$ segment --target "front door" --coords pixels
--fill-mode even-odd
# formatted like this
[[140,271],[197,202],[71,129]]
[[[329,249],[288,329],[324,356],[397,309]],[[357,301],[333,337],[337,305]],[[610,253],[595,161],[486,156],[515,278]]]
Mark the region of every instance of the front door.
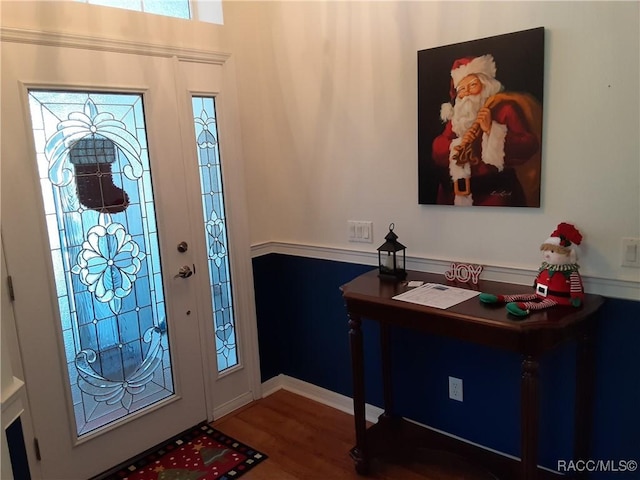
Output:
[[[233,237],[232,218],[225,215],[218,137],[225,76],[223,65],[184,62],[170,57],[2,42],[2,237],[15,293],[14,307],[21,359],[34,432],[39,444],[39,474],[46,479],[89,478],[202,421],[254,399],[256,393],[251,321],[246,312],[249,301],[235,291],[248,283],[246,264],[228,251],[229,237]],[[233,137],[232,120],[226,126]]]

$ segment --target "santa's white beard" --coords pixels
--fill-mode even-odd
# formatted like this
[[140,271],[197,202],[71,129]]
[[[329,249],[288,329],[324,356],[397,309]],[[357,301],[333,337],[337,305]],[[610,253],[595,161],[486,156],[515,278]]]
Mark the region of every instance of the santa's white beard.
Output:
[[461,99],[457,99],[453,107],[453,114],[451,119],[453,132],[460,137],[462,137],[476,120],[478,112],[485,102],[488,97],[482,93],[477,95],[469,95]]

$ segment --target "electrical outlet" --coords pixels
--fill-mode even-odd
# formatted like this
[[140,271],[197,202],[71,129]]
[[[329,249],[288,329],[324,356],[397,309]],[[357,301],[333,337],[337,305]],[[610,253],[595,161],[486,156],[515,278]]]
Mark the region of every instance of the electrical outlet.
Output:
[[457,378],[449,376],[449,398],[455,400],[462,402],[463,400],[463,383],[462,379]]

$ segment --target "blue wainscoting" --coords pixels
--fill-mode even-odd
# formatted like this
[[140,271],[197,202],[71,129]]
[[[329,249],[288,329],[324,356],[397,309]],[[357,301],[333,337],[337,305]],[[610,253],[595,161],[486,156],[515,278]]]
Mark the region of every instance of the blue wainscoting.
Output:
[[[520,429],[520,355],[447,338],[417,334],[396,328],[392,333],[392,354],[395,397],[397,413],[414,420],[489,448],[519,457]],[[262,381],[284,374],[347,396],[352,396],[347,317],[339,286],[374,267],[348,263],[277,254],[268,254],[253,259]],[[632,460],[640,462],[640,302],[608,298],[598,323],[596,388],[594,420],[593,459],[616,462]],[[575,343],[568,343],[541,358],[540,465],[556,470],[559,460],[571,460],[573,447],[573,406],[575,398]],[[375,323],[364,320],[363,325],[365,346],[366,390],[367,403],[382,407],[378,330]],[[448,399],[448,376],[460,377],[464,383],[464,403]],[[593,472],[591,479],[640,479],[640,472]]]

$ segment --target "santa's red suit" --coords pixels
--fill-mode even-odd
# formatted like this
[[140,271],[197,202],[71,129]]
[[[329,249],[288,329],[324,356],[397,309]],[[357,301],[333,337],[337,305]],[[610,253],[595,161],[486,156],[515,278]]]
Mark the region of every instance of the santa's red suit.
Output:
[[438,204],[456,204],[453,182],[461,182],[460,188],[464,189],[467,177],[473,205],[498,206],[526,206],[526,200],[522,188],[512,167],[524,163],[539,150],[538,138],[529,129],[523,114],[516,102],[506,100],[501,102],[491,110],[492,126],[489,134],[483,133],[474,146],[480,159],[479,164],[471,165],[457,166],[451,158],[455,147],[461,143],[461,139],[453,131],[451,119],[448,121],[442,134],[435,138],[432,147],[433,160],[439,171],[440,180],[438,194]]

